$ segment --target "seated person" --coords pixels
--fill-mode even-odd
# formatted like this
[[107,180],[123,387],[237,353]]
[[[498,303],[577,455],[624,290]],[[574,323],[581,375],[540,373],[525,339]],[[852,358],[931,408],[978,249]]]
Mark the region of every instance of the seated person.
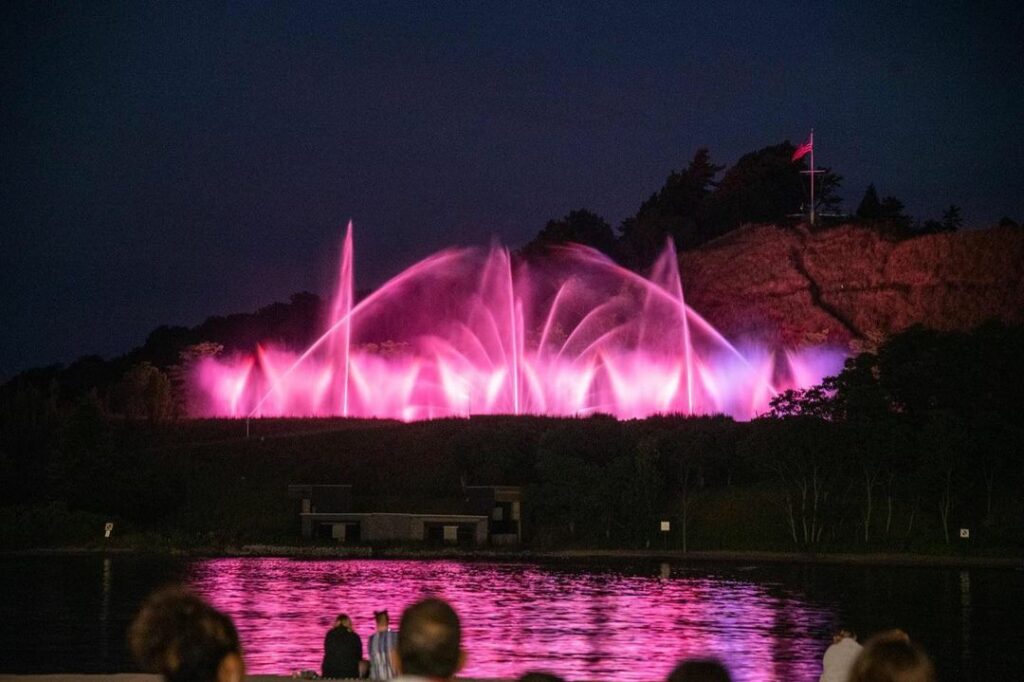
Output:
[[362,646],[360,637],[353,631],[351,619],[345,614],[339,614],[334,623],[333,627],[327,632],[324,642],[324,655],[321,668],[323,677],[330,678],[356,679],[360,677],[360,663],[362,659]]
[[376,632],[370,636],[368,643],[369,669],[370,678],[376,680],[389,680],[395,677],[393,662],[394,651],[397,645],[397,639],[398,633],[389,629],[389,615],[386,609],[374,612]]
[[668,678],[668,682],[731,682],[731,678],[727,669],[718,661],[714,659],[688,659],[677,665]]
[[833,636],[831,645],[826,649],[823,659],[823,670],[819,680],[823,682],[846,682],[853,663],[862,650],[862,646],[857,641],[857,636],[855,632],[845,629],[840,629]]

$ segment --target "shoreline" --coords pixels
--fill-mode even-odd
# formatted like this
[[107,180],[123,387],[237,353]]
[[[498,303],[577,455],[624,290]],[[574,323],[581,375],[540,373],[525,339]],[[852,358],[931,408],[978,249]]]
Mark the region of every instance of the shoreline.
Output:
[[[0,673],[0,682],[97,682],[101,681],[124,682],[165,682],[165,678],[158,674],[131,672],[107,673]],[[277,674],[257,673],[244,675],[246,682],[272,682],[307,678],[297,678],[287,674]],[[512,682],[506,678],[470,678],[458,676],[455,682]],[[314,678],[318,679],[339,679],[337,678]],[[365,682],[366,678],[362,678],[359,682]]]
[[[0,674],[0,682],[99,682],[100,680],[118,682],[164,682],[164,677],[160,675],[143,673],[111,673],[105,674],[83,673],[43,673],[41,674]],[[245,676],[246,682],[275,682],[279,680],[295,679],[287,675],[269,675],[257,674]]]
[[[27,674],[13,673],[11,674],[0,674],[0,682],[98,682],[102,681],[123,682],[166,682],[162,675],[143,673],[56,673]],[[289,675],[247,674],[245,678],[246,682],[274,682],[295,679]],[[457,678],[462,682],[467,682],[461,678]]]
[[516,550],[400,547],[396,548],[306,546],[250,544],[240,546],[156,549],[85,547],[32,548],[16,550],[0,550],[0,557],[78,556],[93,555],[132,556],[157,555],[205,558],[267,557],[303,559],[355,559],[501,561],[523,562],[568,561],[623,561],[628,560],[707,563],[748,563],[841,565],[954,568],[980,568],[1024,570],[1024,557],[965,556],[918,554],[890,552],[860,553],[824,553],[718,550],[705,551],[604,549]]

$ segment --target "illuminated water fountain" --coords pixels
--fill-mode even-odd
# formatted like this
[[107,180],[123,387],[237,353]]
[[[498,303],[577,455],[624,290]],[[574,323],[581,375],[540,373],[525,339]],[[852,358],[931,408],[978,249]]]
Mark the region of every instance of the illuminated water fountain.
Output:
[[505,248],[444,250],[406,269],[357,304],[354,300],[352,224],[343,243],[338,287],[323,335],[305,351],[260,346],[252,357],[206,360],[198,366],[196,379],[206,400],[204,413],[222,416],[329,416],[383,417],[410,420],[477,414],[587,415],[598,412],[628,419],[662,413],[703,414],[722,413],[745,419],[764,411],[776,391],[812,384],[841,367],[842,354],[821,349],[787,352],[755,347],[736,348],[685,302],[676,253],[669,243],[647,278],[623,268],[595,250],[576,245],[553,248],[548,255],[527,261],[514,258]]

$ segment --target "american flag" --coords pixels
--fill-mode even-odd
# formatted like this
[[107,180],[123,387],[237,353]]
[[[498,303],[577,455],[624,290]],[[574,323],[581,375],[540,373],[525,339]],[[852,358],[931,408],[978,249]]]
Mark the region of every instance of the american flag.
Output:
[[813,150],[813,137],[806,142],[798,147],[795,151],[792,157],[791,161],[796,161],[798,160]]

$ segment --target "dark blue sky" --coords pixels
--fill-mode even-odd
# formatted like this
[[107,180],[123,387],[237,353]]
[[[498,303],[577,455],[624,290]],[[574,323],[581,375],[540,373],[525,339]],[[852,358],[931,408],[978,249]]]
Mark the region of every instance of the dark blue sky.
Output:
[[914,216],[935,217],[949,202],[960,204],[971,227],[1024,214],[1024,12],[1017,3],[927,2],[583,4],[456,2],[432,3],[28,3],[3,5],[0,189],[0,379],[28,366],[128,350],[160,323],[194,325],[209,315],[251,310],[300,290],[328,291],[343,224],[355,219],[358,283],[369,287],[444,245],[486,243],[494,236],[515,247],[530,239],[548,219],[588,206],[616,225],[704,144],[718,162],[732,163],[744,152],[816,131],[817,161],[844,174],[845,207],[854,209],[868,181],[901,198]]

